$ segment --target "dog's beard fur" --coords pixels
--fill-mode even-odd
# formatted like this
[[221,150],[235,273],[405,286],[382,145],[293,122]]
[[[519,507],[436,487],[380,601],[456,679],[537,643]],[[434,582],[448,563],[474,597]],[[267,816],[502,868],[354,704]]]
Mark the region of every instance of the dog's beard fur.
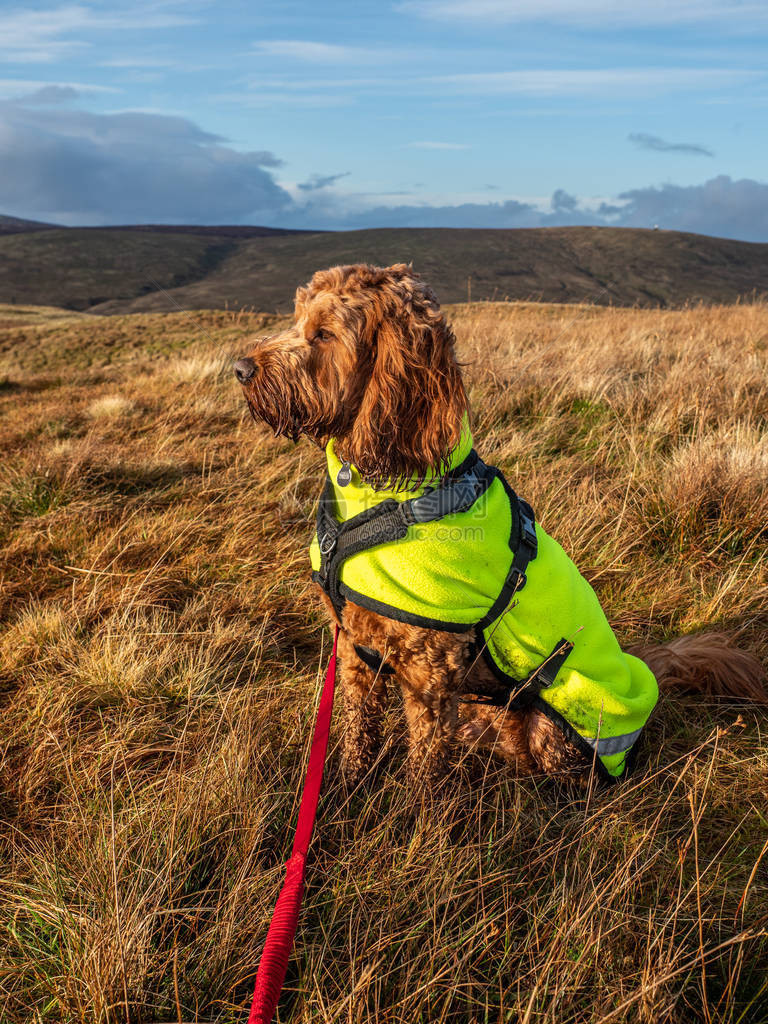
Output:
[[284,436],[295,442],[304,434],[321,443],[328,426],[324,423],[316,404],[307,401],[309,396],[307,390],[284,373],[284,368],[277,363],[263,374],[258,383],[258,391],[250,390],[246,392],[246,400],[250,413],[255,420],[263,420],[274,432],[276,436]]
[[334,436],[339,457],[355,465],[365,480],[377,487],[415,488],[428,474],[445,472],[452,451],[458,442],[467,399],[454,353],[454,338],[432,293],[405,264],[383,269],[362,265],[335,268],[315,274],[309,285],[297,291],[295,325],[288,331],[258,343],[248,355],[257,365],[257,375],[244,389],[250,412],[280,434],[295,440],[304,435],[321,445]]
[[350,376],[351,363],[343,349],[335,354],[337,358],[328,358],[331,353],[327,346],[312,343],[298,325],[285,332],[262,340],[249,355],[257,365],[257,375],[252,383],[244,388],[247,404],[254,418],[264,420],[277,434],[296,441],[303,435],[318,443],[324,443],[330,436],[337,436],[345,431],[350,407],[342,397],[343,375]]

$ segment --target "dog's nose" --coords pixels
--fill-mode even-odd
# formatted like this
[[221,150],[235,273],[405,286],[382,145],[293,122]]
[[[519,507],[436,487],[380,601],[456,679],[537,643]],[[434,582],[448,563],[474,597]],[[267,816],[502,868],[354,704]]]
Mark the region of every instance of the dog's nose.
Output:
[[248,383],[254,375],[256,371],[256,364],[249,358],[242,358],[235,362],[233,368],[237,380],[242,384]]

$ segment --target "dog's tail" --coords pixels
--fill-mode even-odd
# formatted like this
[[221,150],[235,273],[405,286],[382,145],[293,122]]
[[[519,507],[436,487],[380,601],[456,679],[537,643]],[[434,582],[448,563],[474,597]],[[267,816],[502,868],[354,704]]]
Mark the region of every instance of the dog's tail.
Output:
[[755,703],[768,705],[768,676],[760,660],[750,652],[738,648],[725,633],[704,633],[681,637],[660,645],[640,644],[628,648],[627,652],[643,660],[655,675],[661,690],[683,690],[711,695],[743,698]]

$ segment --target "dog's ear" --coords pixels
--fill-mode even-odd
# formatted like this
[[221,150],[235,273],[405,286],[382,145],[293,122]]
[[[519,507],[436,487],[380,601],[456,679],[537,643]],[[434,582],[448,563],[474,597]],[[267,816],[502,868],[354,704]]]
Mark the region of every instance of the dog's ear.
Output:
[[370,374],[353,427],[344,446],[363,477],[377,487],[416,487],[430,473],[447,471],[450,454],[459,441],[467,401],[459,367],[454,356],[454,334],[448,326],[432,291],[404,264],[387,268],[373,290],[374,304],[367,328],[368,363]]

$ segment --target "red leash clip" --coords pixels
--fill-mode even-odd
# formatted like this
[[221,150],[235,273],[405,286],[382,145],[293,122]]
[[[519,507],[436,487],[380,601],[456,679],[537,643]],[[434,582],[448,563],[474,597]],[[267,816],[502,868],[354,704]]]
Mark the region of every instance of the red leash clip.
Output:
[[303,893],[306,858],[313,832],[322,780],[330,729],[335,685],[339,627],[336,625],[332,650],[320,699],[291,855],[286,865],[286,877],[275,906],[259,964],[248,1024],[271,1024],[283,984],[291,951],[293,947]]

